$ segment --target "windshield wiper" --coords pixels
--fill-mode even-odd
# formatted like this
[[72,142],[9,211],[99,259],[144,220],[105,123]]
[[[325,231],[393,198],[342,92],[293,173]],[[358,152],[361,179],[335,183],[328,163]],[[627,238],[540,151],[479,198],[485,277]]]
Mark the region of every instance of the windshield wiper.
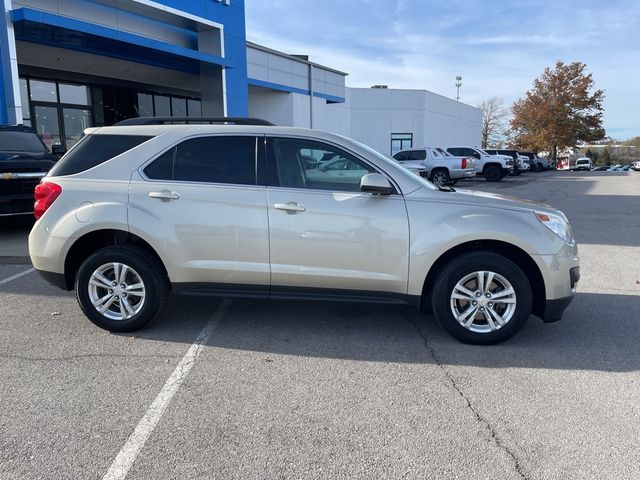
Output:
[[453,187],[449,186],[442,186],[436,185],[436,186],[440,191],[451,192],[456,192],[456,191]]

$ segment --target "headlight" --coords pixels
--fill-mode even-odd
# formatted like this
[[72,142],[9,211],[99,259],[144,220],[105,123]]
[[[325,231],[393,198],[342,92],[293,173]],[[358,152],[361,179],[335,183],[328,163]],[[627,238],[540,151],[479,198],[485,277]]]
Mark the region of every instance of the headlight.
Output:
[[572,246],[575,245],[575,241],[572,229],[568,221],[562,216],[550,213],[534,212],[538,220],[552,231],[559,237],[564,240],[567,244]]

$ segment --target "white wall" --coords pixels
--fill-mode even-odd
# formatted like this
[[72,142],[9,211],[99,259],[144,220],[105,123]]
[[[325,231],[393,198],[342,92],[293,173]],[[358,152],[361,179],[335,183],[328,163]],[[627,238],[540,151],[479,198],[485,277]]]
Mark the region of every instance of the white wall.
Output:
[[[328,104],[323,98],[313,98],[313,128],[348,136],[364,143],[385,154],[391,154],[391,133],[413,133],[413,146],[444,146],[453,144],[480,145],[482,113],[479,109],[424,90],[345,88],[345,103]],[[249,111],[251,116],[264,118],[282,126],[310,127],[310,97],[304,94],[279,92],[252,86],[249,91]]]
[[264,119],[281,126],[294,126],[294,104],[292,94],[285,92],[281,92],[259,87],[249,86],[249,116]]

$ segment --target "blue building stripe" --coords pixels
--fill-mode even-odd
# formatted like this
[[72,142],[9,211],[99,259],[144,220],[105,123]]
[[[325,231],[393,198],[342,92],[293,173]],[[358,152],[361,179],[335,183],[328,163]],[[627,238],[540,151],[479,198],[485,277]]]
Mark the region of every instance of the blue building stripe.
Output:
[[225,66],[227,62],[221,57],[193,50],[176,45],[107,27],[50,13],[27,8],[21,8],[11,11],[11,18],[14,23],[25,22],[32,22],[66,29],[132,44],[159,51],[207,63]]
[[[250,78],[247,82],[251,85],[267,88],[273,90],[290,93],[296,93],[309,96],[311,92],[307,89],[303,89],[286,85]],[[342,97],[334,96],[314,91],[313,96],[319,98],[325,99],[330,103],[344,103],[346,98]]]

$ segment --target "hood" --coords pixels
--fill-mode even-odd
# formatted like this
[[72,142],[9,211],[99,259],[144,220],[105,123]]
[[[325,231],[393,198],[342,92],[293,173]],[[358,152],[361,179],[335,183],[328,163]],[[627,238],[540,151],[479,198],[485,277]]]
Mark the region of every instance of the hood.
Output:
[[516,197],[508,196],[480,191],[468,190],[457,190],[453,192],[434,191],[421,189],[407,196],[412,199],[418,199],[422,196],[425,200],[433,201],[435,196],[436,201],[449,203],[466,204],[478,207],[484,207],[515,210],[527,212],[537,211],[547,213],[558,214],[563,215],[556,209],[548,205]]
[[51,153],[47,151],[37,152],[28,152],[6,151],[0,151],[0,161],[31,161],[48,160],[52,161],[54,157]]

